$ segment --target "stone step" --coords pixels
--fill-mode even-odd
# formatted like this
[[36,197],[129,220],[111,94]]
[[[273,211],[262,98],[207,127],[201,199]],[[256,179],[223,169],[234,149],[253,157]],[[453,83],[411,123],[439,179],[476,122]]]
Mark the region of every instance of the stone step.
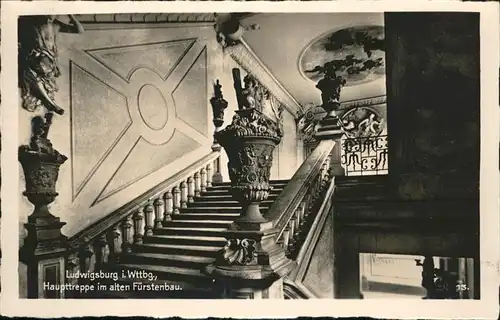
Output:
[[173,254],[151,253],[145,253],[142,252],[138,253],[132,253],[124,255],[120,257],[120,262],[124,264],[137,264],[144,265],[142,264],[167,266],[180,267],[201,270],[207,265],[213,262],[216,259],[212,257],[198,256],[191,256],[183,254]]
[[[278,179],[276,180],[271,180],[269,181],[271,185],[285,185],[291,180],[289,179]],[[230,186],[231,184],[231,182],[227,181],[225,182],[213,183],[214,186]]]
[[171,220],[173,221],[168,221],[163,223],[164,227],[178,227],[201,228],[212,228],[210,227],[219,228],[226,228],[226,229],[230,226],[231,222],[230,221],[210,220]]
[[[231,188],[231,184],[229,183],[224,184],[224,183],[222,184],[213,184],[212,186],[208,187],[207,186],[207,190],[220,190],[225,189],[229,190]],[[288,182],[282,182],[278,183],[272,183],[269,185],[273,188],[271,189],[282,189],[286,186]]]
[[207,228],[185,227],[163,227],[155,229],[155,235],[181,235],[186,236],[184,235],[193,236],[215,236],[213,237],[222,236],[228,228]]
[[[192,207],[184,208],[180,210],[180,215],[187,214],[202,213],[202,214],[206,213],[227,214],[240,214],[242,210],[242,206],[226,207],[215,206],[207,207],[203,207],[199,206],[201,207]],[[260,206],[260,209],[262,213],[266,212],[269,208],[268,206]]]
[[182,213],[180,214],[171,216],[172,220],[176,221],[179,220],[212,220],[227,221],[231,222],[235,220],[236,218],[240,216],[240,214],[238,213]]
[[216,252],[221,249],[221,247],[207,246],[184,245],[170,244],[158,244],[142,243],[144,244],[134,245],[135,252],[146,253],[152,253],[175,254],[182,254],[196,256],[211,257],[215,257]]
[[226,243],[226,239],[223,237],[196,236],[167,235],[155,235],[149,236],[143,238],[144,243],[168,244],[181,245],[207,246],[219,247],[223,247]]
[[[217,195],[232,196],[231,190],[227,188],[228,189],[212,189],[208,188],[207,191],[201,193],[201,196],[213,195]],[[270,190],[269,194],[270,196],[272,195],[276,196],[280,194],[283,190],[284,189],[280,188],[278,189],[274,189]]]
[[[238,201],[229,199],[230,198],[225,198],[217,200],[218,199],[213,199],[208,201],[203,198],[199,198],[193,203],[189,203],[188,205],[188,209],[190,208],[205,207],[215,207],[213,206],[220,207],[241,207],[240,203]],[[266,207],[270,207],[270,205],[274,202],[274,198],[273,200],[266,200],[262,202],[260,206],[261,208]]]
[[[229,194],[225,195],[203,195],[200,197],[195,197],[194,200],[196,202],[200,201],[209,202],[228,201],[233,201],[237,202],[238,201],[234,200],[233,196]],[[279,195],[275,194],[277,195],[271,195],[265,200],[268,201],[274,201],[277,197]]]

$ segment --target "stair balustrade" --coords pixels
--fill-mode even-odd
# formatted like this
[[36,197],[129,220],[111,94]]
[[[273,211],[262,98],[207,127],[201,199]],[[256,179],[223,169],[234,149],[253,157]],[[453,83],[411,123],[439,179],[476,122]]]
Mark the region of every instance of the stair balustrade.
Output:
[[273,222],[274,227],[278,229],[277,241],[284,246],[287,250],[290,256],[294,256],[300,247],[300,233],[311,219],[310,214],[315,213],[315,211],[321,203],[321,198],[326,190],[330,176],[330,160],[331,154],[336,143],[334,140],[322,140],[300,167],[286,186],[281,194],[274,202],[267,213],[266,218]]
[[[179,214],[179,210],[189,202],[200,196],[202,187],[212,186],[213,176],[221,173],[211,168],[218,168],[216,162],[219,162],[220,151],[214,151],[185,169],[146,192],[96,223],[83,230],[68,240],[69,244],[65,268],[65,276],[69,274],[94,272],[117,263],[124,255],[134,252],[134,247],[143,243],[145,237],[153,235],[155,230],[162,227],[171,220],[172,215]],[[89,280],[82,278],[76,280],[72,277],[67,277],[66,283],[81,284]]]

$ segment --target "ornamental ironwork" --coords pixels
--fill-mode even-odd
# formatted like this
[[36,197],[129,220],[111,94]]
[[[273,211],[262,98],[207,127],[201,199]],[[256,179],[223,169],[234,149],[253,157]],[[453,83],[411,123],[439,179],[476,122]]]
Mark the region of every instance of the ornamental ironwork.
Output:
[[377,135],[379,136],[374,136],[354,138],[344,138],[342,142],[341,161],[346,175],[380,175],[388,173],[388,150],[387,135]]

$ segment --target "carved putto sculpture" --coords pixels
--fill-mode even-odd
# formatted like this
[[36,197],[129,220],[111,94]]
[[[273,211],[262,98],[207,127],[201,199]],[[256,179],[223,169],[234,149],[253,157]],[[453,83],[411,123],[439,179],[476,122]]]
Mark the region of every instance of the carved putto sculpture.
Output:
[[48,110],[61,115],[65,112],[54,100],[54,95],[58,88],[56,79],[61,73],[58,66],[58,59],[57,36],[59,32],[70,33],[83,33],[83,26],[71,15],[69,15],[70,23],[65,23],[54,16],[42,15],[44,16],[27,16],[19,18],[19,38],[18,42],[19,56],[19,72],[20,86],[22,94],[22,107],[29,111],[33,111],[42,106]]
[[266,91],[257,81],[254,76],[249,74],[244,77],[243,81],[245,86],[242,93],[245,98],[243,102],[242,109],[253,108],[259,111],[263,112],[263,107]]

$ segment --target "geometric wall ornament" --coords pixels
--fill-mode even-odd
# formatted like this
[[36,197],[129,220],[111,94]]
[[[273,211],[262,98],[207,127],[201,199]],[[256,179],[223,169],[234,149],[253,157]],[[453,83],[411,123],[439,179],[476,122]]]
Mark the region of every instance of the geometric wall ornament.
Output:
[[168,119],[168,115],[167,104],[163,95],[159,89],[155,86],[151,84],[146,84],[141,87],[137,98],[138,100],[138,106],[141,117],[146,125],[153,130],[159,130],[163,128],[166,124]]
[[[174,130],[173,134],[169,140],[163,144],[159,145],[152,144],[147,141],[143,137],[139,137],[136,142],[108,182],[102,191],[95,200],[92,206],[136,182],[154,172],[202,146],[200,143],[178,130]],[[166,177],[172,175],[167,172]]]
[[[179,159],[201,147],[209,145],[211,140],[208,136],[207,63],[208,56],[206,44],[196,38],[166,41],[162,39],[156,42],[96,49],[72,49],[70,64],[71,143],[73,201],[80,200],[91,203],[90,207],[143,179],[162,168],[173,163],[184,165]],[[164,179],[174,173],[166,173],[166,177],[152,177],[156,179]]]
[[172,93],[172,97],[176,107],[177,117],[181,119],[187,124],[208,138],[207,103],[208,105],[207,94],[207,66],[207,49],[205,47],[198,56]]
[[127,107],[126,97],[72,61],[70,61],[70,85],[71,145],[72,177],[72,196],[74,200],[99,166],[130,126],[132,122]]
[[[93,49],[85,50],[85,52],[115,73],[127,82],[134,71],[139,68],[145,68],[159,72],[161,78],[166,79],[178,63],[195,43],[197,39],[194,38],[190,39],[184,39],[144,44],[120,46],[116,46],[108,48]],[[137,61],[137,64],[130,64],[129,61]]]

